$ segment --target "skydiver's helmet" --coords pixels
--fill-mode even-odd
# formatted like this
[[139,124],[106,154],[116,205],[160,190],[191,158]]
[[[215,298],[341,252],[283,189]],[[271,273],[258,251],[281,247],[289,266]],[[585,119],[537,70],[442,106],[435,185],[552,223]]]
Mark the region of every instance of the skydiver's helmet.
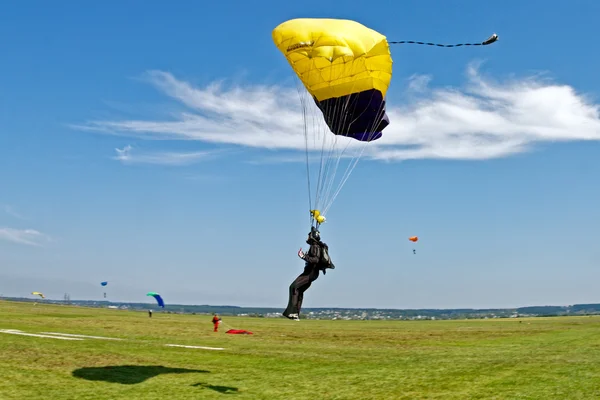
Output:
[[315,227],[311,227],[311,231],[308,234],[308,238],[307,242],[314,241],[319,242],[320,240],[320,233]]

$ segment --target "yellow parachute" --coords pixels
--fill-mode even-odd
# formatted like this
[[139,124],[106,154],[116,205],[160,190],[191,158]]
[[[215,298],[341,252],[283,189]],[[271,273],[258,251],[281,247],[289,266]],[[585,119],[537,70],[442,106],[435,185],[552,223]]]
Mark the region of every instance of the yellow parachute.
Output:
[[276,46],[281,51],[320,109],[332,133],[368,142],[382,137],[382,130],[390,123],[385,111],[385,98],[392,76],[392,59],[388,43],[385,36],[355,21],[334,19],[308,19],[302,18],[284,22],[274,29],[272,35]]
[[33,295],[37,295],[41,297],[41,298],[45,298],[44,294],[40,292],[34,292],[30,293]]

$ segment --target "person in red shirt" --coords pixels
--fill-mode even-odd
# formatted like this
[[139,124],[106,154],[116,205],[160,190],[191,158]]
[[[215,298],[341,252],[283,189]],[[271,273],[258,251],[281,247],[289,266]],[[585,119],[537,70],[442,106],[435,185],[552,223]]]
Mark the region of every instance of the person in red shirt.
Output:
[[214,326],[214,332],[217,332],[218,330],[218,326],[221,320],[221,319],[216,313],[213,315],[212,322]]

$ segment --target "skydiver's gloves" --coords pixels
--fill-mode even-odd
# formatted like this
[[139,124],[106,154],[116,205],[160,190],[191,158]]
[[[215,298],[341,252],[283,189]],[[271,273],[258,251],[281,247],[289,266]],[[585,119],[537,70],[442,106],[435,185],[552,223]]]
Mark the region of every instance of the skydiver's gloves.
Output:
[[297,254],[298,254],[298,257],[302,259],[305,259],[305,253],[304,253],[302,248],[300,248]]

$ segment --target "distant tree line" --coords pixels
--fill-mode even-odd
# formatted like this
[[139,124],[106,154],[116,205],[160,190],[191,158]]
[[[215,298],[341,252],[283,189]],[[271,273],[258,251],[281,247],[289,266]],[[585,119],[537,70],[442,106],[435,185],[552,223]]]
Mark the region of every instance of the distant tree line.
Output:
[[[342,316],[359,316],[363,319],[412,319],[416,318],[429,319],[462,319],[485,318],[503,318],[523,316],[553,316],[576,315],[591,315],[600,314],[600,304],[579,304],[567,306],[533,306],[504,309],[386,309],[364,308],[304,308],[302,313],[310,318],[317,318],[324,319]],[[282,308],[256,307],[245,307],[226,305],[191,305],[167,304],[162,311],[170,313],[202,314],[243,315],[250,317],[262,317],[270,315],[280,315]],[[152,303],[133,303],[86,300],[71,300],[70,295],[66,292],[61,302],[49,299],[41,300],[45,303],[56,304],[69,304],[87,307],[100,307],[105,308],[109,305],[132,310],[146,310],[150,308],[157,310],[156,305]],[[39,299],[4,297],[3,300],[16,301],[39,302]]]

